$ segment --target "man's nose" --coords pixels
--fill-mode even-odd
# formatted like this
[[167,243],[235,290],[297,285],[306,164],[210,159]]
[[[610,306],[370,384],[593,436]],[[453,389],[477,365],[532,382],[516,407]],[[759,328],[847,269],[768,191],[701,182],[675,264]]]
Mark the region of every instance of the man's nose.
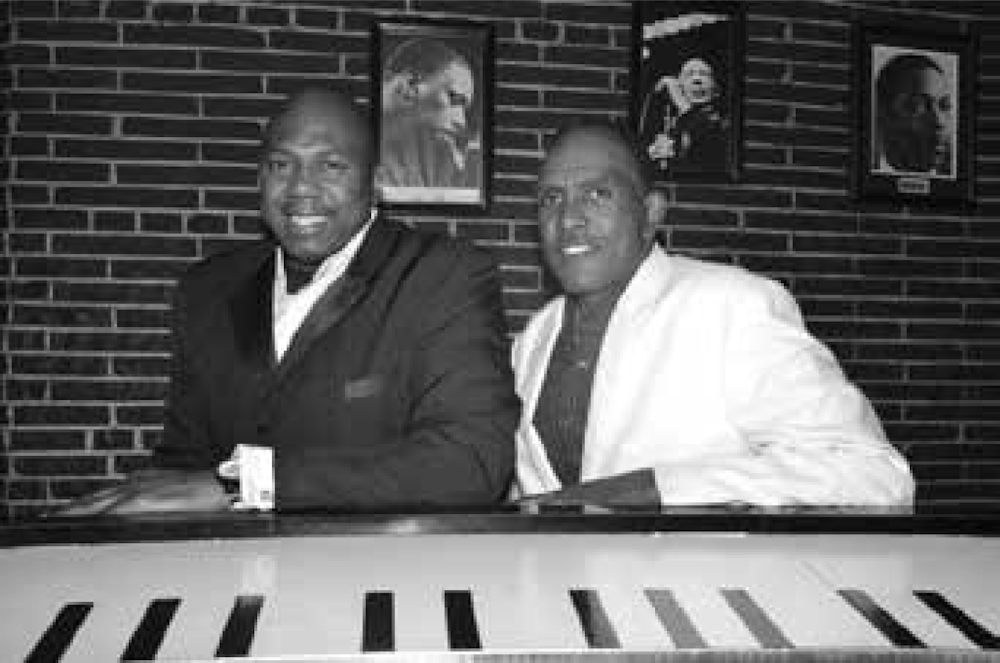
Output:
[[315,171],[307,166],[301,166],[294,169],[291,182],[289,188],[291,192],[297,195],[309,195],[314,194],[317,190],[316,175]]

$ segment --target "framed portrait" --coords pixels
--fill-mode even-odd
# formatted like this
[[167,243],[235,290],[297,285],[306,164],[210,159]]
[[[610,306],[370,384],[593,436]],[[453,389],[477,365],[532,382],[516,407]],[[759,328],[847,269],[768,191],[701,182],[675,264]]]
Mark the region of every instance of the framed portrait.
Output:
[[384,206],[391,208],[473,213],[486,211],[490,201],[492,141],[493,33],[489,25],[463,21],[411,19],[377,20],[373,27],[372,105],[379,151],[375,180]]
[[640,147],[654,164],[658,180],[735,181],[739,178],[741,165],[742,97],[744,16],[742,6],[734,2],[681,0],[663,1],[634,2],[630,122],[640,141]]
[[961,205],[974,203],[973,106],[973,42],[970,36],[912,32],[904,28],[857,24],[855,36],[855,107],[858,120],[855,150],[855,197],[860,200],[880,200],[904,203],[949,204]]

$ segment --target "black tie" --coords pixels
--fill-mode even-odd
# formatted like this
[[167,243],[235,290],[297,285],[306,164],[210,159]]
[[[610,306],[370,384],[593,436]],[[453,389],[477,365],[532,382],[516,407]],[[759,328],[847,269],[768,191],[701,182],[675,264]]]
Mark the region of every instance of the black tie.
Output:
[[322,262],[311,262],[298,259],[283,253],[286,282],[286,291],[290,294],[295,294],[310,281]]

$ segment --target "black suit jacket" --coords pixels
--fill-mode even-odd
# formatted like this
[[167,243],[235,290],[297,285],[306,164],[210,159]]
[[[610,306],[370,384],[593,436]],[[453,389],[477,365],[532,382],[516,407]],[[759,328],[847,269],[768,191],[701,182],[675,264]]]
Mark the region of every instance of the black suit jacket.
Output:
[[263,240],[193,266],[179,284],[175,306],[173,372],[163,440],[154,453],[159,467],[212,469],[240,443],[274,447],[276,503],[278,509],[325,507],[354,509],[478,505],[502,500],[513,472],[514,435],[520,408],[512,377],[496,266],[486,253],[455,240],[420,233],[383,219],[376,219],[345,275],[316,302],[280,363],[275,360],[272,327],[272,297],[275,244]]

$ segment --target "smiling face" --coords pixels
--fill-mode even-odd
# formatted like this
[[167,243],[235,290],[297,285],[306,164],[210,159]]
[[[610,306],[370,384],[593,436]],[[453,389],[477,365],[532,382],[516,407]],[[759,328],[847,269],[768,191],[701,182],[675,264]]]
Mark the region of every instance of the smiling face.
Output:
[[687,98],[691,103],[698,104],[705,103],[712,100],[717,95],[717,86],[712,67],[705,60],[698,58],[692,58],[684,63],[679,73],[679,80],[681,88]]
[[646,194],[637,162],[623,142],[609,131],[588,127],[567,133],[553,148],[540,171],[538,189],[538,211],[543,253],[547,264],[568,294],[586,298],[628,281],[651,247],[659,215],[652,194]]
[[313,92],[300,96],[267,128],[260,168],[261,209],[264,220],[285,251],[293,257],[306,262],[319,262],[342,248],[368,220],[373,201],[371,180],[372,142],[368,127],[349,99],[331,93]]

